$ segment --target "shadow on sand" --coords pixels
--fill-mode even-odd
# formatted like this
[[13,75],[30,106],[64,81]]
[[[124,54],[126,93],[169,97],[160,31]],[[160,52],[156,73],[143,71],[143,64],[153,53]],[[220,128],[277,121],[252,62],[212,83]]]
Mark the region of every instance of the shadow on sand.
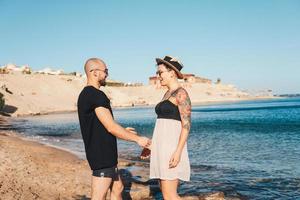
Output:
[[18,108],[14,106],[8,105],[4,105],[3,109],[0,111],[0,114],[5,116],[9,116],[17,111]]

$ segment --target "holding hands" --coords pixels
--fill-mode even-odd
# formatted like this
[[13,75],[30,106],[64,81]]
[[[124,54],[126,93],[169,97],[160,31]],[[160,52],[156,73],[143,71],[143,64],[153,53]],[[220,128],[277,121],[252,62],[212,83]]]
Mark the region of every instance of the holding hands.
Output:
[[146,148],[150,147],[151,143],[151,140],[149,138],[145,137],[139,137],[138,141],[137,142],[140,146]]
[[[149,138],[141,136],[139,136],[136,142],[137,142],[138,145],[142,147],[146,148],[150,147],[151,143],[151,140]],[[134,134],[138,135],[138,134],[135,130],[135,128],[131,127],[127,127],[126,130]]]

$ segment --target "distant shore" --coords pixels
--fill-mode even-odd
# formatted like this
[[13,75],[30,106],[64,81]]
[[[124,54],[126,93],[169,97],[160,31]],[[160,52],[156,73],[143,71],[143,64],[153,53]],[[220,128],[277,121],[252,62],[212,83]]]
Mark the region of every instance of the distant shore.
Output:
[[[77,99],[80,92],[87,82],[84,78],[75,76],[59,75],[31,74],[0,74],[0,91],[4,96],[5,102],[5,106],[2,112],[11,116],[38,115],[54,113],[69,112],[76,111],[77,107]],[[255,95],[251,95],[238,89],[232,85],[208,83],[197,83],[184,86],[189,93],[193,105],[201,105],[209,103],[237,101],[246,100],[275,98],[272,94]],[[164,94],[165,90],[152,85],[146,85],[144,86],[103,87],[102,89],[111,100],[112,107],[117,108],[122,108],[148,106],[153,106],[159,102]]]
[[[275,99],[286,98],[284,97],[264,97],[258,98],[260,97],[256,97],[254,98],[240,99],[236,100],[216,101],[196,102],[192,104],[193,107],[196,106],[210,105],[226,103],[233,103],[246,101],[257,100],[264,100]],[[13,115],[12,117],[17,117],[36,116],[42,115],[61,114],[73,113],[77,112],[77,109],[73,109],[75,110],[66,110],[56,111],[40,112],[34,113],[18,114],[17,116]],[[140,108],[154,108],[156,104],[152,104],[154,105],[138,105],[132,106],[128,105],[118,106],[114,106],[111,108],[116,109],[121,109]]]

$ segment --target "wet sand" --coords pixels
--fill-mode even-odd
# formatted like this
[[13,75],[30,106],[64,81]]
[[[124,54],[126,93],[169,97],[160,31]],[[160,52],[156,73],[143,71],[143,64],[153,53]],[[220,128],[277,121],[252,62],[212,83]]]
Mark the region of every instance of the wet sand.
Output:
[[[1,130],[0,135],[0,198],[5,200],[16,199],[90,199],[90,185],[91,173],[87,161],[79,159],[78,157],[68,152],[25,139],[21,137],[15,132]],[[122,180],[125,186],[123,194],[123,199],[155,199],[150,196],[159,191],[159,187],[156,181],[147,180],[145,170],[134,171],[134,162],[119,160],[119,167],[121,172]],[[200,194],[196,196],[187,196],[183,199],[224,199],[224,194],[220,192],[210,194]]]

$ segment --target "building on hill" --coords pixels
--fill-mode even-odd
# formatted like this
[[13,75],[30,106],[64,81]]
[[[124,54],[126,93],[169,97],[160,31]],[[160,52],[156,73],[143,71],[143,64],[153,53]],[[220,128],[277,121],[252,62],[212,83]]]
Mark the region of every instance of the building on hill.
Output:
[[[211,84],[212,82],[212,80],[197,76],[194,74],[183,74],[183,79],[179,80],[183,85],[190,85],[194,83],[204,83]],[[159,88],[161,87],[160,84],[160,82],[157,76],[152,76],[150,77],[149,78],[149,85],[153,85]]]
[[106,84],[107,86],[116,87],[123,87],[125,84],[124,83],[120,81],[110,80],[106,80]]
[[106,83],[107,86],[116,87],[139,87],[144,85],[141,83],[129,83],[131,82],[125,83],[120,81],[112,80],[107,80]]
[[157,76],[152,76],[150,77],[149,78],[149,85],[158,85],[159,84],[159,80]]
[[143,83],[132,83],[128,82],[130,83],[125,83],[125,85],[123,86],[128,87],[138,87],[143,86]]
[[44,69],[37,71],[34,73],[41,74],[56,75],[64,75],[64,71],[62,70],[54,70],[50,68],[44,68]]
[[3,74],[12,74],[17,73],[30,74],[32,72],[31,68],[27,65],[18,66],[14,64],[10,63],[0,67],[0,73]]

